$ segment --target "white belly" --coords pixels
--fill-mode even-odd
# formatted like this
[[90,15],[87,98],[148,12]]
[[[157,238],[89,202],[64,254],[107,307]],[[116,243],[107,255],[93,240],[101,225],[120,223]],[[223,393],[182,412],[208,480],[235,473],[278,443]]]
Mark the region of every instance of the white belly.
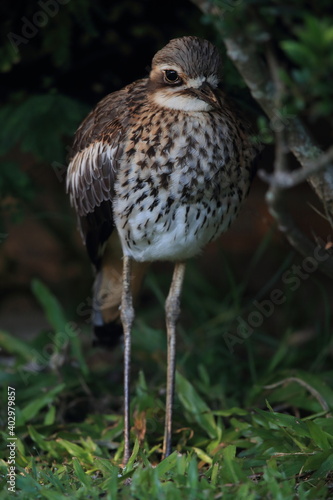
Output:
[[198,204],[194,205],[182,205],[177,207],[166,216],[158,218],[158,214],[154,211],[147,219],[147,211],[133,211],[125,229],[117,224],[117,227],[124,253],[137,261],[169,260],[173,261],[186,259],[197,255],[207,243],[214,240],[229,227],[230,223],[237,213],[236,208],[240,204],[238,199],[234,210],[227,211],[227,203],[217,208],[216,201],[212,200],[210,204],[210,214],[207,214],[207,210]]

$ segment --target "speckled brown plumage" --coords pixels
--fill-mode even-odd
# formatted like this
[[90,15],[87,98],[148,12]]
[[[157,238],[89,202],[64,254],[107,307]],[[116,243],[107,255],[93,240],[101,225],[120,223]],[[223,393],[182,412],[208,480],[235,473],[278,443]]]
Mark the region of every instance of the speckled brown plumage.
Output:
[[253,173],[253,161],[259,149],[251,139],[248,125],[239,115],[226,95],[218,89],[220,66],[220,60],[217,49],[207,41],[192,36],[173,40],[154,56],[150,77],[137,81],[103,99],[89,115],[77,131],[67,177],[67,187],[71,201],[78,215],[80,228],[91,259],[97,270],[95,290],[94,322],[98,327],[117,320],[122,291],[121,254],[133,261],[136,268],[132,270],[132,281],[137,292],[147,262],[158,260],[181,262],[198,254],[206,244],[214,240],[231,225],[248,193]]
[[[159,106],[152,97],[161,89],[158,80],[145,79],[133,83],[122,90],[109,95],[98,104],[77,131],[73,147],[73,156],[68,171],[68,187],[73,205],[79,215],[81,230],[86,240],[88,251],[93,262],[99,267],[102,254],[101,248],[116,225],[121,239],[124,251],[138,261],[147,261],[163,259],[176,260],[193,256],[207,243],[213,240],[229,227],[247,194],[250,184],[256,148],[250,140],[246,124],[240,120],[222,91],[214,89],[217,101],[212,109],[206,112],[191,112]],[[194,37],[187,37],[189,41],[198,44],[197,51],[191,51],[196,63],[190,77],[197,78],[201,71],[208,74],[210,64],[215,75],[219,68],[219,59],[215,48],[210,43],[200,53],[201,45]],[[174,51],[179,65],[187,61],[188,47],[176,39],[168,51],[160,51],[153,60],[153,67],[166,61],[171,63]],[[166,233],[170,233],[170,244],[165,245]],[[208,68],[200,68],[200,56]],[[179,53],[174,50],[174,45],[183,49]]]

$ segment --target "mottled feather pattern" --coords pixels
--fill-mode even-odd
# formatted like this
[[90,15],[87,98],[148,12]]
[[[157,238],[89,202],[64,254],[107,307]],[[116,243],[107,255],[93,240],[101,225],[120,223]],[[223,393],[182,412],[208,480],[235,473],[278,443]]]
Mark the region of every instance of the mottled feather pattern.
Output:
[[130,116],[127,110],[129,105],[130,97],[133,86],[146,88],[146,80],[135,83],[118,92],[111,94],[102,100],[81,125],[76,133],[67,174],[67,190],[70,195],[71,202],[79,215],[83,216],[92,211],[104,201],[108,200],[112,202],[115,180],[123,152],[123,144],[126,139],[126,133]]
[[[156,106],[146,93],[147,80],[142,80],[130,86],[130,91],[137,96],[132,100],[127,92],[121,90],[115,100],[118,116],[115,123],[98,109],[94,122],[100,132],[92,134],[89,130],[83,129],[84,140],[77,141],[80,148],[86,147],[75,155],[69,167],[68,183],[72,202],[80,216],[86,215],[108,199],[113,205],[113,212],[124,251],[137,260],[174,259],[183,258],[197,254],[204,245],[213,240],[229,227],[248,191],[251,174],[251,163],[256,150],[240,127],[220,90],[221,109],[203,113],[185,113]],[[180,246],[177,253],[176,248],[167,250],[165,232],[170,232],[170,242]],[[98,126],[102,116],[104,128]],[[194,237],[189,240],[189,227]],[[209,213],[205,215],[206,206],[210,206]],[[96,139],[90,143],[88,137]],[[107,98],[104,103],[111,105]]]
[[[254,154],[254,149],[248,138],[239,128],[226,104],[219,110],[206,113],[185,113],[154,106],[148,99],[145,104],[140,106],[140,120],[135,120],[124,150],[124,167],[119,172],[115,186],[114,215],[124,252],[139,261],[162,259],[177,260],[190,257],[198,253],[204,245],[213,240],[229,227],[248,191],[251,175],[251,165]],[[131,108],[131,115],[136,117],[136,109]],[[224,100],[221,92],[221,103]]]
[[[219,73],[221,64],[221,60],[217,48],[208,41],[190,36],[171,40],[168,45],[156,53],[151,64],[155,66],[170,64],[171,66],[176,65],[180,67],[186,75],[190,75],[194,78],[201,76],[215,75]],[[189,52],[191,56],[189,59]]]
[[[150,76],[105,97],[88,116],[76,132],[67,177],[67,188],[72,203],[78,215],[79,224],[90,258],[100,273],[105,265],[104,252],[111,244],[109,239],[115,227],[124,254],[139,262],[159,260],[183,260],[198,254],[207,243],[214,240],[231,225],[248,193],[254,171],[254,160],[261,148],[251,141],[251,129],[225,94],[217,88],[221,63],[217,49],[207,41],[190,36],[172,41],[154,56]],[[169,68],[179,76],[175,83],[166,81],[166,72]],[[121,289],[116,285],[117,297],[112,297],[112,304],[120,303]]]
[[113,187],[116,174],[117,154],[120,148],[117,144],[113,147],[103,142],[95,142],[75,155],[69,166],[68,173],[68,188],[72,205],[74,206],[79,216],[84,216],[90,213],[104,201],[112,201]]

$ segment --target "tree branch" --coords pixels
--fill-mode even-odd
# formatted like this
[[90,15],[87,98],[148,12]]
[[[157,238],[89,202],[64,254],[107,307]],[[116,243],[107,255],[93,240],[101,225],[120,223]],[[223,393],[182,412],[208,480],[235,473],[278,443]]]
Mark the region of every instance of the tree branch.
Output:
[[[217,28],[225,44],[228,56],[233,62],[245,81],[254,98],[262,108],[270,120],[270,126],[276,137],[276,153],[274,173],[266,197],[271,213],[278,222],[280,230],[284,232],[290,243],[304,256],[313,255],[316,248],[315,244],[298,229],[289,213],[285,212],[282,192],[286,187],[286,180],[290,173],[286,171],[285,162],[286,149],[291,151],[302,167],[301,171],[292,175],[290,183],[298,183],[302,177],[307,179],[324,205],[328,219],[332,226],[333,212],[333,168],[331,147],[326,153],[322,152],[298,116],[282,114],[281,109],[281,104],[283,88],[278,75],[278,67],[271,50],[266,53],[267,65],[258,55],[255,47],[239,30],[235,33],[226,33],[222,31],[221,24],[217,23]],[[191,0],[203,13],[210,15],[218,21],[224,16],[225,12],[209,0]],[[333,258],[328,253],[327,258],[319,267],[328,276],[333,277]]]
[[[271,120],[272,129],[275,130],[277,121],[285,126],[288,138],[288,144],[291,151],[303,167],[306,167],[324,154],[315,142],[306,128],[299,118],[295,116],[288,116],[282,117],[280,112],[275,103],[276,86],[266,66],[255,51],[255,47],[239,32],[232,37],[220,32],[226,46],[228,55],[237,68],[247,84],[253,96]],[[329,210],[333,216],[333,165],[332,161],[328,161],[325,172],[311,168],[309,181],[322,201],[327,203]],[[208,0],[191,0],[202,12],[218,18],[224,15],[224,11]],[[331,153],[327,159],[331,160]]]
[[305,181],[309,177],[327,168],[328,163],[333,162],[333,145],[327,151],[323,153],[314,161],[304,161],[304,168],[293,171],[287,173],[283,172],[275,172],[270,174],[261,169],[258,173],[261,178],[271,185],[284,189],[288,189],[296,186]]
[[[271,121],[271,126],[273,130],[277,128],[277,122],[285,127],[289,148],[303,168],[307,168],[310,162],[312,163],[323,155],[323,153],[314,140],[299,118],[295,116],[282,116],[274,101],[275,87],[274,82],[270,77],[267,70],[263,65],[257,54],[244,38],[238,37],[237,39],[227,38],[225,42],[228,54],[244,78],[250,89],[253,96],[261,106]],[[325,170],[321,169],[313,169],[308,178],[309,182],[322,202],[331,219],[333,216],[333,164],[331,161],[326,164]]]

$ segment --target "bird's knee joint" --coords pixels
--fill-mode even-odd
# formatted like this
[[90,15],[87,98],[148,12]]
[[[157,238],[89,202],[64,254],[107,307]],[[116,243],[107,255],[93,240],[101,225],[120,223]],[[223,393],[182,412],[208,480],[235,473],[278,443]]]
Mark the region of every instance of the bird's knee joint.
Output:
[[180,302],[178,298],[170,297],[166,300],[165,307],[166,319],[169,321],[175,321],[177,320],[180,313]]
[[126,306],[121,306],[120,309],[120,315],[123,327],[126,328],[124,327],[130,328],[133,322],[134,318],[134,309],[132,305],[126,304]]

